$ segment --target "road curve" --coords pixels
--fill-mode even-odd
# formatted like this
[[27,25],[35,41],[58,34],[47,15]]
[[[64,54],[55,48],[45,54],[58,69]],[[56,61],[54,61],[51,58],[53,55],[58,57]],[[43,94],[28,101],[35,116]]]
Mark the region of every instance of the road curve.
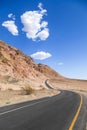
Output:
[[48,78],[45,82],[46,87],[50,89],[55,89],[50,85],[48,83]]
[[17,104],[5,107],[1,107],[0,110],[0,130],[69,130],[71,123],[78,109],[80,101],[80,97],[78,94],[71,92],[66,91],[62,91],[61,94],[51,97],[41,99],[33,101]]

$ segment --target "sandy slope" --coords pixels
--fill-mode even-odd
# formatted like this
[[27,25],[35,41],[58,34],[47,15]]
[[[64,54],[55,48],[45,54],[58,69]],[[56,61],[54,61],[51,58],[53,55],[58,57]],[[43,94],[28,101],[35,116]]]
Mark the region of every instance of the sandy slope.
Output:
[[[58,89],[59,90],[68,90],[78,92],[84,94],[86,97],[87,95],[87,81],[81,80],[73,80],[67,79],[63,78],[65,79],[53,79],[49,80],[50,85],[54,88],[58,90],[52,90],[46,89],[42,86],[41,85],[41,90],[39,89],[34,90],[34,92],[29,95],[27,95],[24,93],[25,92],[21,90],[17,91],[19,90],[14,91],[11,89],[3,91],[0,91],[0,106],[5,105],[6,105],[19,102],[30,100],[42,98],[43,97],[52,96],[59,93]],[[0,84],[0,85],[4,86],[4,85],[8,86],[12,84]],[[16,86],[18,84],[13,84],[15,88],[16,87],[18,88],[18,86]],[[22,85],[24,85],[23,83]]]
[[7,90],[5,91],[0,91],[0,106],[2,106],[12,104],[21,102],[28,101],[36,99],[41,99],[39,98],[47,97],[55,95],[59,93],[59,91],[53,90],[44,89],[40,90],[36,90],[32,93],[29,95],[25,94],[25,92],[23,91],[18,90],[20,91]]
[[54,88],[63,90],[67,90],[78,91],[82,92],[87,93],[87,81],[85,80],[80,80],[68,79],[64,78],[66,79],[53,79],[49,80],[50,83]]

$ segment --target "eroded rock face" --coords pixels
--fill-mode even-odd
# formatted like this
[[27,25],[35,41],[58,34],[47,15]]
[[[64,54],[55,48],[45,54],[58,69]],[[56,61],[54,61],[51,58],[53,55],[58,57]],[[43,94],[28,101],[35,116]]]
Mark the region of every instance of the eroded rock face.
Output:
[[2,41],[0,41],[0,77],[4,77],[8,76],[17,78],[25,80],[28,80],[32,82],[36,82],[42,84],[47,78],[51,78],[60,77],[60,75],[49,67],[45,65],[41,64],[36,64],[31,57],[24,54],[18,49],[11,46],[10,46]]
[[62,76],[55,71],[53,69],[46,65],[40,64],[38,64],[37,70],[44,74],[46,76],[50,78],[57,78],[61,77],[62,79]]
[[35,70],[33,68],[34,64],[36,67],[36,65],[32,59],[31,58],[31,57],[25,55],[19,50],[8,45],[1,41],[0,42],[0,72],[1,70],[3,75],[8,75],[6,74],[13,76],[13,75],[21,78],[29,78],[31,76],[32,78],[37,74],[35,73],[39,73],[38,75],[40,75],[40,73],[38,72]]

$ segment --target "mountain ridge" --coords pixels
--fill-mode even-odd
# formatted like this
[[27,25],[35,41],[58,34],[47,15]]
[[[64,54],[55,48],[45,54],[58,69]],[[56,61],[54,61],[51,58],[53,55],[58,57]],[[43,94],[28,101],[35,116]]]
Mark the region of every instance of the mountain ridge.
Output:
[[57,78],[61,77],[62,79],[62,76],[48,66],[46,65],[40,64],[36,64],[33,59],[29,56],[25,55],[23,52],[16,48],[11,46],[6,43],[2,41],[0,41],[0,77],[5,77],[5,80],[7,75],[7,77],[11,77],[13,78],[25,80],[29,81],[33,84],[35,82],[40,84],[43,85],[46,79],[53,78]]

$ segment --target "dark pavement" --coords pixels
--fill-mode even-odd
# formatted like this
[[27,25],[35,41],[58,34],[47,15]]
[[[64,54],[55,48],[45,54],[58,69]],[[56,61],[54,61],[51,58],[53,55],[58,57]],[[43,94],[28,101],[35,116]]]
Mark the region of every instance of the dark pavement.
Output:
[[51,97],[49,97],[33,101],[26,102],[9,106],[3,107],[0,108],[0,130],[68,130],[73,119],[76,113],[80,103],[80,97],[78,94],[71,92],[66,91],[62,91],[61,93],[55,96]]

